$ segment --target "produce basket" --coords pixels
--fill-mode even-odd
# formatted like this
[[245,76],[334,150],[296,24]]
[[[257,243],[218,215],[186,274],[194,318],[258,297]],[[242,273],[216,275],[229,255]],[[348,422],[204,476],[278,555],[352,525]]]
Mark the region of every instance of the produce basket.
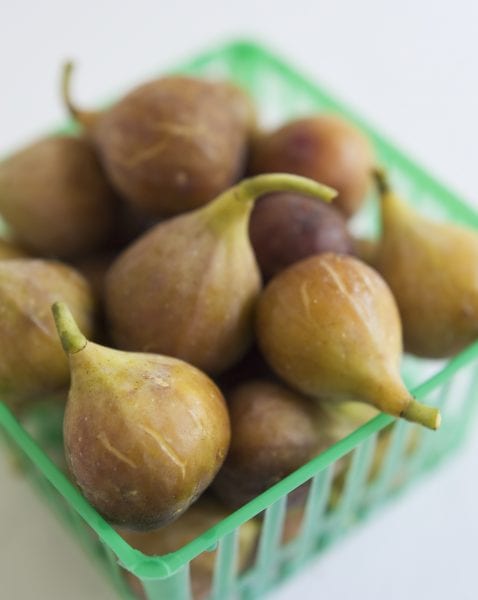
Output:
[[[0,401],[0,428],[9,447],[17,454],[25,473],[44,495],[95,561],[111,579],[121,598],[134,598],[125,573],[131,572],[149,600],[187,600],[191,597],[190,562],[201,553],[213,552],[214,568],[209,598],[216,600],[262,598],[267,591],[335,541],[387,500],[403,490],[425,471],[436,465],[464,440],[472,419],[475,401],[474,390],[478,381],[478,342],[448,362],[421,360],[406,356],[403,365],[404,378],[417,399],[441,408],[444,423],[437,433],[382,414],[370,421],[274,486],[177,551],[163,556],[147,556],[130,546],[87,502],[51,457],[61,449],[61,411],[40,405],[26,418],[27,424],[21,425]],[[340,113],[361,127],[373,142],[381,164],[386,166],[398,190],[413,201],[420,211],[436,217],[478,227],[478,216],[455,196],[336,99],[271,53],[254,43],[236,42],[201,55],[174,71],[209,77],[230,78],[249,90],[259,106],[263,122],[274,125],[291,117],[324,110]],[[236,567],[240,532],[245,523],[259,516],[261,526],[252,564],[241,574]],[[295,533],[284,542],[283,530],[290,494],[302,485],[303,507]],[[376,227],[376,199],[371,198],[352,226],[361,233],[374,234]],[[376,451],[380,446],[381,460],[377,464]]]

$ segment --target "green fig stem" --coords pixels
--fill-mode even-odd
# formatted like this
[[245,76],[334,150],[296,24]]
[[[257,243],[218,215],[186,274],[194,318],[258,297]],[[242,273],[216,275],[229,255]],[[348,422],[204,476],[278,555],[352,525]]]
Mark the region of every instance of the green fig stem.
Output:
[[257,198],[263,195],[274,192],[293,192],[310,196],[329,202],[339,194],[335,189],[308,178],[296,175],[283,173],[273,173],[271,174],[264,174],[245,179],[224,194],[230,193],[238,196],[243,200],[252,202]]
[[387,174],[385,169],[378,166],[372,169],[372,175],[374,179],[377,189],[381,197],[387,194],[391,191],[390,181]]
[[84,349],[88,342],[85,336],[83,335],[74,319],[74,318],[66,304],[62,302],[55,302],[52,306],[52,311],[57,329],[63,348],[67,354],[74,354]]
[[337,195],[337,191],[325,185],[304,177],[290,174],[278,173],[258,175],[240,182],[222,193],[209,203],[199,209],[204,215],[211,217],[210,223],[221,232],[228,224],[235,223],[237,218],[244,218],[243,223],[247,226],[249,216],[255,201],[259,197],[266,194],[276,192],[293,192],[310,196],[329,202]]
[[422,404],[414,399],[411,399],[406,409],[402,412],[400,416],[409,421],[417,423],[433,430],[437,430],[440,426],[441,422],[441,415],[439,409]]
[[99,113],[92,111],[83,111],[76,106],[71,97],[71,82],[72,76],[75,66],[72,61],[68,61],[63,66],[61,77],[61,95],[64,103],[71,117],[80,124],[88,131],[93,129]]

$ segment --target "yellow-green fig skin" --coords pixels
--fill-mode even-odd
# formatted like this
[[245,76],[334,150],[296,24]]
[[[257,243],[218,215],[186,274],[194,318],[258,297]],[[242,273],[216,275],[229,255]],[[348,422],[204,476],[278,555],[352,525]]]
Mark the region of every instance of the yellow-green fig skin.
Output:
[[63,388],[69,384],[69,371],[68,364],[57,335],[50,308],[52,303],[59,300],[67,301],[80,325],[88,335],[93,335],[94,303],[90,289],[86,281],[76,270],[59,262],[31,259],[12,259],[0,261],[0,346],[2,350],[0,354],[0,400],[5,401],[13,407]]
[[403,326],[405,351],[424,357],[445,358],[458,353],[478,337],[478,232],[450,223],[438,223],[421,215],[391,190],[384,190],[381,199],[382,235],[375,257],[375,266],[387,282],[396,298]]
[[311,257],[293,265],[281,273],[268,284],[258,302],[256,330],[260,347],[266,359],[279,376],[299,391],[312,397],[340,400],[355,400],[371,404],[383,412],[413,420],[435,429],[439,426],[440,418],[437,409],[422,406],[414,400],[401,380],[399,369],[402,348],[401,327],[397,306],[387,285],[377,272],[354,257],[324,254]]
[[160,353],[176,357],[191,363],[210,374],[217,375],[236,363],[246,352],[253,340],[253,315],[256,301],[261,289],[261,277],[248,235],[248,223],[254,200],[266,190],[301,188],[303,193],[331,199],[335,191],[303,178],[289,175],[273,174],[245,180],[222,194],[207,206],[161,223],[154,227],[123,252],[113,264],[106,278],[106,309],[114,341],[119,347],[128,350]]
[[[252,322],[254,305],[261,288],[261,277],[247,235],[247,222],[245,218],[224,228],[220,234],[220,244],[215,227],[210,227],[206,217],[198,220],[197,213],[191,213],[159,225],[126,250],[114,264],[106,279],[106,304],[113,337],[118,346],[125,349],[146,352],[158,352],[181,358],[212,374],[220,373],[240,359],[252,342]],[[238,211],[250,211],[250,207],[237,204]]]
[[70,358],[71,382],[64,422],[65,451],[69,468],[76,482],[90,503],[108,520],[124,527],[140,530],[154,529],[179,517],[210,483],[223,462],[229,446],[230,430],[228,411],[220,391],[211,379],[194,367],[182,361],[165,356],[117,351],[88,341],[65,320],[64,310],[55,305],[58,330]]

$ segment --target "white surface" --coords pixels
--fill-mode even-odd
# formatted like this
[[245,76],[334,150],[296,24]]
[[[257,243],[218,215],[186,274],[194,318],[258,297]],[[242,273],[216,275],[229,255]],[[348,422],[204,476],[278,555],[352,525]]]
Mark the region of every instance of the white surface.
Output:
[[[311,75],[324,82],[476,205],[478,201],[476,173],[478,126],[478,4],[472,0],[434,1],[333,0],[326,3],[275,0],[228,2],[202,0],[196,3],[155,1],[31,2],[0,3],[0,153],[64,118],[57,92],[58,65],[64,57],[73,57],[82,65],[75,82],[76,95],[86,104],[108,96],[154,70],[172,64],[213,43],[234,36],[245,35],[266,41]],[[476,542],[478,538],[478,434],[459,456],[337,546],[271,596],[272,600],[316,600],[369,600],[476,599]],[[74,543],[21,479],[11,474],[6,463],[0,459],[0,598],[7,600],[113,600],[114,596]]]

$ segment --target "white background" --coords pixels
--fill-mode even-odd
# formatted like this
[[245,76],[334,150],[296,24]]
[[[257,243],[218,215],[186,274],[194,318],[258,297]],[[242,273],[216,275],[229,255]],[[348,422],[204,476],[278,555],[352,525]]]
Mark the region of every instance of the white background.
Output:
[[[326,3],[272,0],[231,2],[206,0],[190,3],[179,1],[53,1],[8,3],[0,2],[0,154],[64,118],[57,91],[58,67],[63,58],[74,57],[81,66],[75,81],[76,97],[85,104],[94,103],[140,79],[142,75],[171,65],[214,43],[242,35],[265,41],[318,80],[326,84],[470,201],[478,206],[478,4],[472,0],[438,1],[330,0]],[[462,453],[418,485],[410,493],[355,532],[278,591],[271,593],[271,599],[372,600],[477,599],[478,487],[478,431]],[[114,595],[71,539],[21,479],[0,458],[0,598],[7,600],[113,600]]]

